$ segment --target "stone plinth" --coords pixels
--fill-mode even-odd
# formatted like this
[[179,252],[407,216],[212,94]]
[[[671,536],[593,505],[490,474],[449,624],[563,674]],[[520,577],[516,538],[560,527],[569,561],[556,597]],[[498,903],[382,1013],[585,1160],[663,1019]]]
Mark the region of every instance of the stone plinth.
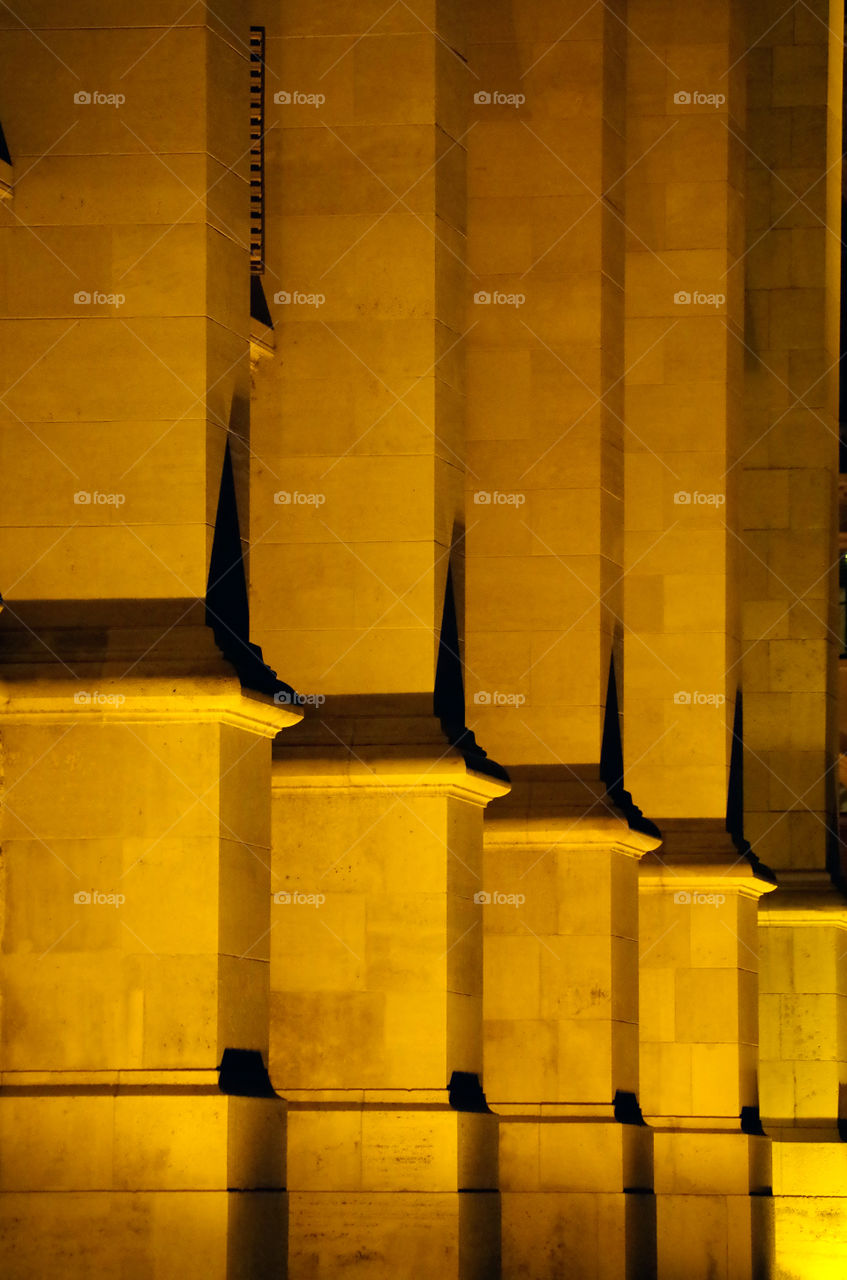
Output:
[[4,925],[0,986],[3,1017],[0,1112],[4,1157],[0,1211],[6,1275],[22,1280],[53,1270],[77,1280],[97,1273],[254,1280],[285,1275],[284,1106],[267,1079],[270,739],[300,713],[243,688],[196,617],[200,607],[183,601],[167,626],[153,625],[148,652],[138,646],[146,605],[87,631],[38,617],[39,642],[32,627],[0,627],[4,666],[0,712],[4,765],[2,817]]
[[641,1100],[646,1119],[655,1130],[654,1165],[657,1206],[658,1275],[670,1280],[681,1273],[704,1280],[715,1275],[732,1280],[763,1274],[767,1253],[767,1207],[760,1202],[770,1189],[770,1144],[759,1126],[757,1084],[757,903],[775,887],[772,875],[738,852],[720,821],[667,821],[658,823],[663,834],[663,847],[643,861],[640,868],[640,990]]
[[598,777],[564,770],[512,770],[513,794],[490,809],[485,828],[485,889],[492,899],[485,907],[485,1081],[490,1104],[501,1118],[500,1162],[504,1233],[503,1276],[548,1278],[567,1274],[638,1277],[652,1275],[652,1135],[638,1112],[638,861],[658,844],[657,837],[633,829],[609,802]]
[[775,1278],[836,1275],[847,1265],[847,1200],[845,1196],[845,1147],[843,1142],[844,1012],[847,995],[847,906],[843,895],[824,874],[781,872],[779,892],[763,902],[758,916],[762,961],[760,1001],[761,1042],[760,1085],[763,1124],[773,1140],[773,1166]]
[[424,701],[333,699],[275,753],[273,781],[273,868],[271,1016],[271,1075],[275,1088],[291,1102],[293,1122],[289,1137],[290,1275],[300,1280],[337,1271],[353,1257],[368,1276],[413,1278],[431,1269],[462,1280],[498,1274],[499,1240],[496,1117],[487,1110],[481,1089],[482,1039],[482,810],[487,802],[509,790],[503,774],[479,753],[464,760],[426,709]]

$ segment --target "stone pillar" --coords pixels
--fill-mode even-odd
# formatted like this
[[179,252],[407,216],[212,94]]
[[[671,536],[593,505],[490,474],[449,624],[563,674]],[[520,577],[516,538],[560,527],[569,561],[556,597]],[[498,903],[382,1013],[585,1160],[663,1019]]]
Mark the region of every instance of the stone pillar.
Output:
[[759,920],[762,955],[760,1006],[761,1032],[760,1082],[763,1124],[773,1140],[774,1245],[774,1276],[782,1280],[842,1274],[847,1253],[847,1199],[845,1192],[844,1104],[845,1054],[843,1030],[847,1000],[847,915],[840,890],[818,877],[798,875],[782,882],[779,892],[763,902]]
[[[742,6],[732,0],[682,11],[670,1],[635,0],[629,5],[626,215],[629,230],[626,272],[626,527],[624,731],[627,784],[645,813],[710,818],[726,815],[735,692],[739,685],[738,474],[741,434],[744,319],[743,264],[743,147],[736,139],[744,125]],[[660,41],[666,70],[655,60]]]
[[[241,537],[248,529],[244,459],[249,430],[248,212],[249,78],[247,19],[235,0],[209,6],[142,0],[127,13],[97,3],[75,9],[47,0],[2,17],[3,128],[14,161],[14,189],[0,210],[5,279],[0,316],[5,365],[0,423],[0,552],[3,785],[2,1094],[4,1274],[23,1280],[46,1274],[220,1278],[285,1275],[284,1107],[267,1080],[270,737],[300,716],[269,697],[281,687],[249,645]],[[239,677],[215,646],[207,621],[239,665]]]
[[[151,620],[145,607],[103,632],[73,630],[74,609],[60,622],[53,602],[47,628],[37,608],[17,607],[26,627],[2,625],[2,895],[5,918],[0,975],[3,1027],[0,1087],[0,1138],[4,1152],[0,1217],[5,1276],[21,1280],[58,1271],[73,1280],[135,1271],[172,1280],[182,1277],[253,1280],[285,1276],[284,1108],[267,1079],[270,737],[299,715],[241,687],[203,625],[179,625],[183,606]],[[66,665],[40,661],[35,629]],[[150,641],[150,653],[139,661],[138,638]]]
[[773,879],[756,875],[746,858],[739,858],[721,823],[690,823],[682,819],[662,822],[662,850],[644,859],[640,868],[641,1102],[645,1117],[653,1129],[659,1276],[737,1279],[767,1276],[771,1176],[770,1143],[759,1126],[757,1107],[757,908],[760,897],[774,889]]
[[266,27],[267,248],[262,281],[276,334],[276,355],[258,369],[253,396],[252,599],[258,638],[272,666],[276,663],[304,695],[432,692],[448,564],[462,555],[464,450],[465,150],[467,86],[460,0],[416,0],[376,13],[368,0],[327,7],[305,0],[260,0],[253,13]]
[[762,0],[749,7],[749,38],[757,43],[749,58],[748,246],[745,260],[748,315],[744,457],[744,650],[747,831],[762,857],[780,873],[836,870],[835,757],[837,750],[837,685],[839,644],[837,612],[838,513],[837,509],[841,163],[841,99],[843,40],[843,4],[800,6],[786,14]]
[[655,1275],[655,1207],[652,1193],[652,1135],[638,1111],[638,863],[659,841],[631,829],[606,800],[603,785],[586,779],[528,780],[514,770],[512,795],[492,807],[485,829],[485,1076],[488,1101],[500,1117],[500,1167],[504,1276],[551,1280],[564,1274],[635,1278]]
[[620,660],[622,580],[623,285],[624,241],[622,186],[625,28],[614,4],[597,5],[569,21],[545,0],[472,4],[469,53],[474,101],[468,138],[468,261],[472,271],[467,321],[468,374],[467,455],[467,652],[470,725],[487,750],[508,766],[598,763],[600,756],[610,659],[614,647]]
[[624,745],[627,785],[663,832],[663,850],[642,864],[641,973],[642,1108],[658,1128],[655,1147],[659,1276],[746,1276],[764,1260],[766,1248],[752,1195],[770,1185],[757,1138],[743,1130],[755,1128],[756,974],[755,900],[772,883],[756,877],[741,827],[739,743],[733,756],[741,650],[739,461],[743,452],[745,103],[746,7],[731,0],[699,7],[635,0],[628,7],[626,372],[625,611]]
[[[484,1110],[481,1087],[481,907],[472,901],[481,884],[482,807],[508,788],[503,776],[480,775],[482,752],[466,762],[450,742],[465,735],[461,687],[464,523],[465,137],[470,96],[463,35],[464,5],[455,0],[419,0],[377,12],[364,0],[334,7],[300,1],[253,8],[266,29],[268,221],[264,288],[276,334],[276,352],[255,375],[252,587],[258,636],[312,706],[300,736],[275,759],[274,887],[293,898],[273,904],[272,1079],[290,1102],[291,1274],[300,1280],[355,1265],[371,1276],[495,1276],[499,1254],[495,1118]],[[450,725],[447,737],[433,716],[436,685],[440,718]],[[448,698],[438,664],[451,668]],[[295,895],[325,896],[319,907]]]
[[774,1280],[797,1280],[843,1273],[847,1267],[847,1204],[840,1136],[847,1062],[843,959],[847,912],[837,826],[838,668],[837,564],[838,382],[841,271],[843,3],[817,2],[784,10],[766,0],[748,7],[748,121],[747,329],[744,570],[745,789],[747,833],[780,880],[780,890],[763,903],[760,915],[762,959],[760,1091],[763,1121],[774,1142]]
[[[637,1116],[637,859],[657,842],[634,832],[608,802],[600,773],[611,657],[621,675],[623,354],[625,24],[623,6],[606,4],[565,11],[542,0],[470,4],[471,131],[468,136],[468,259],[473,275],[468,311],[467,642],[470,722],[482,744],[509,769],[515,793],[487,811],[485,846],[485,1088],[500,1118],[504,1277],[648,1274],[652,1262],[650,1134],[645,1126],[621,1122]],[[620,770],[604,780],[621,786]]]
[[483,806],[509,788],[501,778],[485,773],[483,757],[467,763],[446,742],[424,699],[400,709],[386,698],[365,716],[361,699],[329,699],[319,721],[305,722],[274,758],[274,900],[272,908],[271,1079],[289,1103],[290,1276],[295,1280],[338,1274],[355,1262],[365,1276],[409,1280],[422,1275],[487,1280],[499,1274],[499,1213],[496,1117],[488,1111],[481,1088],[482,906],[477,900],[481,875]]
[[0,442],[0,589],[10,608],[16,600],[204,597],[226,445],[233,455],[243,536],[248,532],[245,449],[249,433],[248,209],[249,71],[246,23],[238,0],[187,9],[176,0],[140,0],[129,15],[98,4],[71,11],[59,0],[45,0],[22,17],[4,13],[0,76],[8,88],[1,121],[17,173],[12,198],[0,204],[0,228],[6,248],[0,334],[5,357]]

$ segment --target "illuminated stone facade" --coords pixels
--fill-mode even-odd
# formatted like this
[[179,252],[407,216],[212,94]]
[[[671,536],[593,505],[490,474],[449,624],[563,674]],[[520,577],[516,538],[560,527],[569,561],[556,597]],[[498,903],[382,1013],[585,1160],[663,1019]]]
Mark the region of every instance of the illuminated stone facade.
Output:
[[847,916],[836,825],[838,484],[843,4],[769,0],[195,0],[24,0],[0,8],[0,352],[0,676],[0,1271],[11,1280],[336,1280],[750,1280],[810,1280],[847,1275],[847,1170],[840,1103],[847,1078]]

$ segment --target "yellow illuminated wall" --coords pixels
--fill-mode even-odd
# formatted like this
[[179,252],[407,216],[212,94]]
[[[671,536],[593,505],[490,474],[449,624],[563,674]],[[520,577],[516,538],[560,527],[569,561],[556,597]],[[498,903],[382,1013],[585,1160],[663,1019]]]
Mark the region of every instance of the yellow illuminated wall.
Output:
[[[836,0],[397,0],[203,2],[18,0],[0,16],[0,426],[0,1271],[11,1280],[133,1276],[156,1280],[443,1280],[807,1280],[847,1274],[847,1200],[841,1135],[847,931],[835,820],[838,653],[836,602],[843,6]],[[260,209],[265,242],[250,255]]]

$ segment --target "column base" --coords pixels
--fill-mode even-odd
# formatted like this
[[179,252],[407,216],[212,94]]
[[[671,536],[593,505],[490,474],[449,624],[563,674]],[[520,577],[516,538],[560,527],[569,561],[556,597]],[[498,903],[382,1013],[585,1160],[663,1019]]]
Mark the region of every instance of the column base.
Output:
[[773,1143],[774,1181],[773,1215],[774,1259],[773,1280],[824,1280],[847,1275],[847,1146],[835,1131],[800,1127],[775,1134]]
[[283,1191],[216,1191],[145,1191],[23,1192],[0,1195],[0,1252],[5,1280],[40,1280],[49,1273],[70,1280],[117,1276],[151,1280],[286,1280],[287,1194]]
[[422,1280],[425,1276],[447,1280],[492,1280],[500,1275],[500,1195],[495,1191],[431,1192],[296,1192],[290,1194],[289,1221],[290,1237],[289,1280],[324,1280],[352,1273],[360,1280]]
[[[771,1205],[770,1140],[763,1135],[743,1133],[716,1120],[710,1128],[701,1127],[657,1129],[654,1136],[654,1160],[657,1209],[657,1273],[660,1280],[757,1280],[764,1280],[768,1273]],[[668,1125],[667,1117],[655,1123]],[[691,1120],[678,1122],[691,1126]]]
[[759,1067],[762,1123],[773,1141],[773,1269],[769,1280],[825,1280],[847,1274],[847,1144],[844,1140],[844,1002],[847,983],[843,960],[847,946],[847,899],[825,871],[780,869],[780,890],[763,903],[759,913],[759,934],[762,956],[762,979],[760,1001],[761,1062]]
[[655,1199],[652,1193],[546,1192],[501,1192],[503,1241],[502,1280],[560,1280],[565,1276],[578,1276],[582,1280],[652,1280],[655,1276]]
[[[22,1082],[29,1073],[4,1073],[0,1102],[0,1143],[4,1152],[0,1197],[0,1249],[5,1280],[39,1280],[50,1273],[72,1280],[117,1276],[147,1280],[286,1280],[285,1103],[277,1097],[236,1096],[219,1091],[217,1071],[78,1073],[73,1083],[62,1083],[58,1073],[38,1073],[38,1081]],[[102,1077],[121,1074],[121,1083],[110,1083]]]
[[358,1092],[354,1098],[343,1091],[322,1091],[319,1098],[298,1090],[290,1096],[288,1159],[290,1198],[290,1276],[295,1280],[341,1275],[354,1265],[358,1276],[391,1280],[395,1277],[445,1276],[460,1280],[487,1280],[499,1274],[499,1198],[497,1192],[497,1116],[487,1111],[459,1111],[450,1106],[444,1091]]
[[658,1279],[664,1280],[772,1280],[773,1275],[768,1266],[773,1202],[770,1196],[684,1195],[666,1194],[657,1198]]
[[768,1280],[841,1280],[847,1267],[847,1198],[830,1196],[792,1196],[783,1194],[773,1199],[774,1262]]
[[503,1276],[505,1280],[554,1280],[566,1274],[603,1280],[651,1280],[655,1275],[655,1200],[652,1194],[652,1133],[646,1125],[615,1121],[610,1105],[605,1116],[597,1109],[577,1108],[539,1107],[535,1114],[521,1114],[517,1107],[500,1116],[500,1153],[503,1229]]

